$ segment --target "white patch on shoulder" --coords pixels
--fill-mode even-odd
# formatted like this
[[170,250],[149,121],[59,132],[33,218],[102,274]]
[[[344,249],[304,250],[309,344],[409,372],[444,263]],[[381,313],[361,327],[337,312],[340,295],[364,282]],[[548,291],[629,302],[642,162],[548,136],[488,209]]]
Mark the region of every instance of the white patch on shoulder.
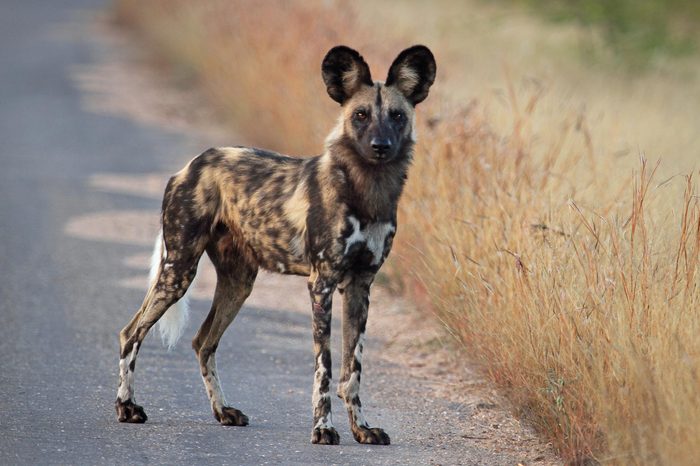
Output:
[[359,221],[356,217],[352,216],[348,216],[348,221],[353,225],[353,231],[350,236],[346,240],[346,245],[344,254],[347,254],[351,246],[356,243],[364,241],[364,236],[361,230]]
[[387,236],[395,232],[395,226],[389,222],[384,222],[368,224],[364,229],[361,229],[359,220],[353,216],[348,216],[348,221],[353,225],[353,231],[350,236],[346,238],[345,254],[347,254],[351,246],[359,242],[364,242],[373,255],[372,265],[377,265],[380,261],[384,252],[384,248]]
[[377,265],[380,261],[384,252],[384,248],[387,236],[395,232],[395,226],[389,222],[379,223],[371,224],[366,227],[365,234],[367,243],[367,247],[373,254],[374,258],[371,265]]

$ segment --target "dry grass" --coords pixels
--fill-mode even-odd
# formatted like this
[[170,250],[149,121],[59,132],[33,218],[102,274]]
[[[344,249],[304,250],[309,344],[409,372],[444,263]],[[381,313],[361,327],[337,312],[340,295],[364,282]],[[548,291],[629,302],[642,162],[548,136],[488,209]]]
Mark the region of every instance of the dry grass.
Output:
[[[317,153],[337,111],[320,84],[319,61],[327,49],[340,41],[361,49],[371,64],[387,64],[393,53],[410,42],[435,40],[440,77],[429,103],[421,106],[421,142],[402,207],[399,236],[390,270],[404,277],[485,370],[507,391],[521,415],[535,423],[569,461],[591,458],[614,464],[694,464],[700,455],[700,404],[696,391],[700,366],[698,262],[700,255],[700,206],[693,177],[664,179],[645,161],[635,163],[637,174],[622,177],[630,163],[608,155],[618,152],[619,135],[634,139],[636,132],[651,141],[655,135],[667,136],[654,117],[628,101],[615,109],[617,133],[610,135],[609,114],[602,118],[568,102],[559,104],[556,86],[544,97],[542,84],[510,79],[496,98],[461,106],[452,99],[493,86],[494,65],[503,73],[502,63],[474,45],[452,45],[450,29],[458,16],[438,19],[420,2],[412,3],[423,25],[416,41],[411,18],[400,19],[397,33],[382,32],[382,43],[368,31],[386,26],[382,20],[387,7],[377,8],[375,18],[335,2],[289,2],[150,0],[118,0],[116,9],[119,20],[136,28],[179,69],[195,76],[249,142],[293,153]],[[483,81],[466,77],[469,70],[457,48],[473,51]],[[670,140],[664,147],[675,150],[670,174],[690,165],[680,152],[684,145]],[[657,83],[653,91],[679,100],[671,78],[664,87]],[[591,71],[593,83],[582,86],[582,95],[594,95],[591,86],[604,81],[603,76]],[[678,120],[680,134],[695,138],[686,117]],[[604,109],[606,92],[590,105],[593,109]],[[492,15],[491,9],[471,4],[477,14]],[[459,11],[458,2],[441,2],[450,12]],[[573,76],[576,65],[567,64],[562,73]],[[683,116],[695,115],[683,106]]]
[[[604,463],[633,464],[694,464],[699,452],[697,445],[699,410],[697,395],[700,342],[697,337],[699,299],[697,269],[700,244],[700,210],[692,178],[686,178],[686,196],[668,207],[650,203],[658,186],[646,161],[620,201],[591,196],[605,185],[599,179],[581,180],[574,166],[589,163],[556,151],[538,157],[515,132],[507,139],[493,133],[476,109],[461,118],[449,120],[428,137],[424,155],[417,159],[415,170],[423,175],[412,179],[403,209],[401,261],[419,272],[423,290],[427,290],[438,316],[508,393],[521,412],[552,438],[566,459],[596,458]],[[571,131],[567,137],[585,141],[585,135]],[[576,192],[578,183],[590,186],[590,192]]]

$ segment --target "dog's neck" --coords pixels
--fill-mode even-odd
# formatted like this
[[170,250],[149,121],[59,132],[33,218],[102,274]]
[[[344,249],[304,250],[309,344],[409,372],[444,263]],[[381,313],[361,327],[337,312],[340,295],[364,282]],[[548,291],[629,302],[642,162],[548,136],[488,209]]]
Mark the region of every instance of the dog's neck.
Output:
[[409,143],[395,160],[385,163],[374,164],[362,158],[353,147],[349,139],[340,134],[337,138],[327,140],[326,151],[322,157],[329,161],[328,167],[332,170],[341,170],[345,182],[334,188],[341,188],[339,194],[354,212],[355,214],[369,221],[395,221],[398,202],[404,187],[413,152],[413,142]]

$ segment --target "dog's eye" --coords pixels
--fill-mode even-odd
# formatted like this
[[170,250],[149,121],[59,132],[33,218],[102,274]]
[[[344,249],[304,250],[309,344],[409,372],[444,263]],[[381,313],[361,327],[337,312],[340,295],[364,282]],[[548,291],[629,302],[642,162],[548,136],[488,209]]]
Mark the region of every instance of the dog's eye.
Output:
[[368,116],[368,113],[364,110],[360,109],[362,110],[357,110],[354,115],[357,121],[363,121],[367,120]]
[[396,122],[401,122],[404,120],[405,116],[401,111],[395,110],[389,111],[389,115],[392,120]]

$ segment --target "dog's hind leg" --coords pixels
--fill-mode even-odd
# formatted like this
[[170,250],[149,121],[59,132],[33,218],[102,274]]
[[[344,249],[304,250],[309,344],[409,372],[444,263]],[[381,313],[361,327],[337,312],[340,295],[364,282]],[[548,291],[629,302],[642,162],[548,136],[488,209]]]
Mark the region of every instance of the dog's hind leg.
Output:
[[348,412],[351,430],[356,441],[360,443],[390,445],[390,437],[380,428],[370,428],[363,415],[361,402],[359,396],[362,367],[362,356],[368,312],[370,287],[374,275],[360,275],[352,278],[342,291],[343,295],[343,314],[342,321],[343,343],[341,375],[338,387],[338,394],[344,401]]
[[215,294],[210,312],[193,340],[192,346],[198,357],[202,377],[214,416],[222,425],[237,426],[244,426],[248,424],[248,417],[237,409],[227,405],[217,372],[215,355],[221,336],[234,319],[251,291],[256,277],[258,268],[252,257],[245,254],[244,247],[235,243],[230,232],[220,233],[207,246],[207,253],[217,269],[217,282]]
[[179,254],[176,260],[171,257],[171,253],[161,264],[158,276],[151,286],[147,295],[141,307],[129,324],[120,333],[120,383],[117,395],[116,406],[119,421],[124,422],[142,423],[146,421],[147,417],[143,409],[134,403],[134,374],[136,358],[142,342],[150,328],[157,322],[167,309],[183,296],[195,276],[198,260],[201,255],[192,251],[186,254]]
[[198,262],[204,250],[207,240],[208,230],[205,218],[187,222],[187,215],[166,210],[163,218],[164,254],[158,267],[158,271],[139,310],[120,333],[120,381],[115,406],[119,422],[143,423],[148,419],[143,409],[134,402],[134,374],[136,359],[142,343],[147,333],[166,311],[172,305],[184,295],[196,274]]

